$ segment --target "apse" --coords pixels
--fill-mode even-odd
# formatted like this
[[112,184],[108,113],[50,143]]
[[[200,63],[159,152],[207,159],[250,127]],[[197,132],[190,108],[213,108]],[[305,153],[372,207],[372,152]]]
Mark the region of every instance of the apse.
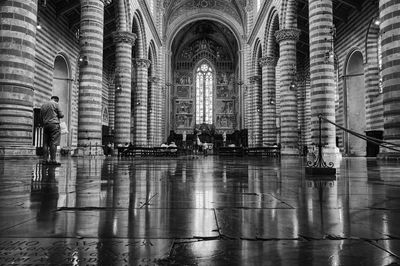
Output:
[[238,128],[238,114],[239,104],[238,81],[239,71],[238,44],[232,32],[222,24],[212,20],[203,20],[190,23],[180,30],[173,41],[171,49],[172,55],[171,63],[173,87],[171,101],[172,111],[171,124],[176,133],[190,132],[197,128],[204,127],[210,128],[217,133],[231,133]]

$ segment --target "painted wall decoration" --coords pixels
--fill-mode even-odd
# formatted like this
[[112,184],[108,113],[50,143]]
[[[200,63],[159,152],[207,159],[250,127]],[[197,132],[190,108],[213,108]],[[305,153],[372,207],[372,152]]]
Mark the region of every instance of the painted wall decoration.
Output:
[[176,96],[179,98],[189,98],[191,97],[190,93],[191,95],[191,87],[189,86],[177,86],[176,89]]
[[188,73],[177,73],[176,76],[175,83],[178,85],[191,85],[193,80],[192,74]]
[[193,112],[193,101],[176,101],[176,114],[192,114]]
[[219,128],[233,128],[235,125],[235,116],[233,115],[217,115],[216,118],[216,127]]
[[[173,80],[174,88],[172,103],[173,103],[172,122],[177,132],[185,130],[192,130],[202,119],[204,123],[204,117],[198,117],[198,113],[211,113],[207,119],[207,124],[211,125],[219,132],[230,132],[236,129],[237,124],[236,117],[237,93],[235,79],[235,72],[232,60],[232,54],[218,41],[208,38],[203,37],[187,43],[184,47],[177,51]],[[211,72],[211,76],[208,80],[211,86],[200,82],[197,78],[199,74],[199,65],[209,65]],[[219,29],[209,27],[209,25],[204,25],[195,29],[200,34],[206,32],[212,33]],[[203,98],[199,96],[206,88],[211,89],[211,93],[204,94]],[[202,106],[202,100],[208,99],[207,107]],[[204,4],[209,2],[201,0],[197,2]],[[204,108],[212,111],[210,112],[204,112]],[[202,91],[199,83],[204,87]]]
[[175,125],[177,129],[188,128],[192,128],[193,126],[193,115],[179,114],[178,113],[175,117]]
[[216,105],[216,113],[219,114],[234,114],[234,101],[218,101]]
[[224,86],[218,85],[216,89],[216,97],[219,98],[231,98],[236,95],[235,94],[233,85],[222,85]]

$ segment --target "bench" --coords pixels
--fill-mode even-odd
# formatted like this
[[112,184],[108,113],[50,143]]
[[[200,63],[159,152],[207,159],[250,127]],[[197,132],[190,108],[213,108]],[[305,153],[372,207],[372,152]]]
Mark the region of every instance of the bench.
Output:
[[279,157],[280,155],[280,147],[276,146],[267,146],[265,147],[255,147],[247,148],[246,150],[246,154],[250,156],[260,156]]
[[146,147],[133,146],[129,147],[118,147],[118,156],[121,157],[125,157],[146,156],[158,156],[156,157],[165,156],[177,156],[182,154],[186,154],[187,150],[182,148],[174,147]]
[[218,155],[230,155],[243,156],[244,154],[244,148],[242,147],[219,147],[218,150]]

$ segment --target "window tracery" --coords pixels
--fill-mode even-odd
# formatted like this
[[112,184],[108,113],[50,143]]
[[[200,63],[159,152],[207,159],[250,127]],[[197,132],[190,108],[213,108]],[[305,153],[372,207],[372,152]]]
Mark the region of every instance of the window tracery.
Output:
[[213,85],[214,81],[213,74],[213,70],[209,64],[203,62],[198,68],[196,72],[196,124],[201,124],[203,123],[212,124],[213,110]]

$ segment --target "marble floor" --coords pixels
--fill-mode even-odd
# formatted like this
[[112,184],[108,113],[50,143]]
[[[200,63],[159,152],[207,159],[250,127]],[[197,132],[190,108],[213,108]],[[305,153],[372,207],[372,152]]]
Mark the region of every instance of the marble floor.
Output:
[[61,158],[62,167],[42,166],[38,159],[0,161],[0,265],[247,265],[291,266],[296,265],[373,265],[400,265],[400,162],[381,161],[363,158],[343,158],[335,178],[304,176],[305,161],[301,158],[260,158],[203,156],[171,158]]

